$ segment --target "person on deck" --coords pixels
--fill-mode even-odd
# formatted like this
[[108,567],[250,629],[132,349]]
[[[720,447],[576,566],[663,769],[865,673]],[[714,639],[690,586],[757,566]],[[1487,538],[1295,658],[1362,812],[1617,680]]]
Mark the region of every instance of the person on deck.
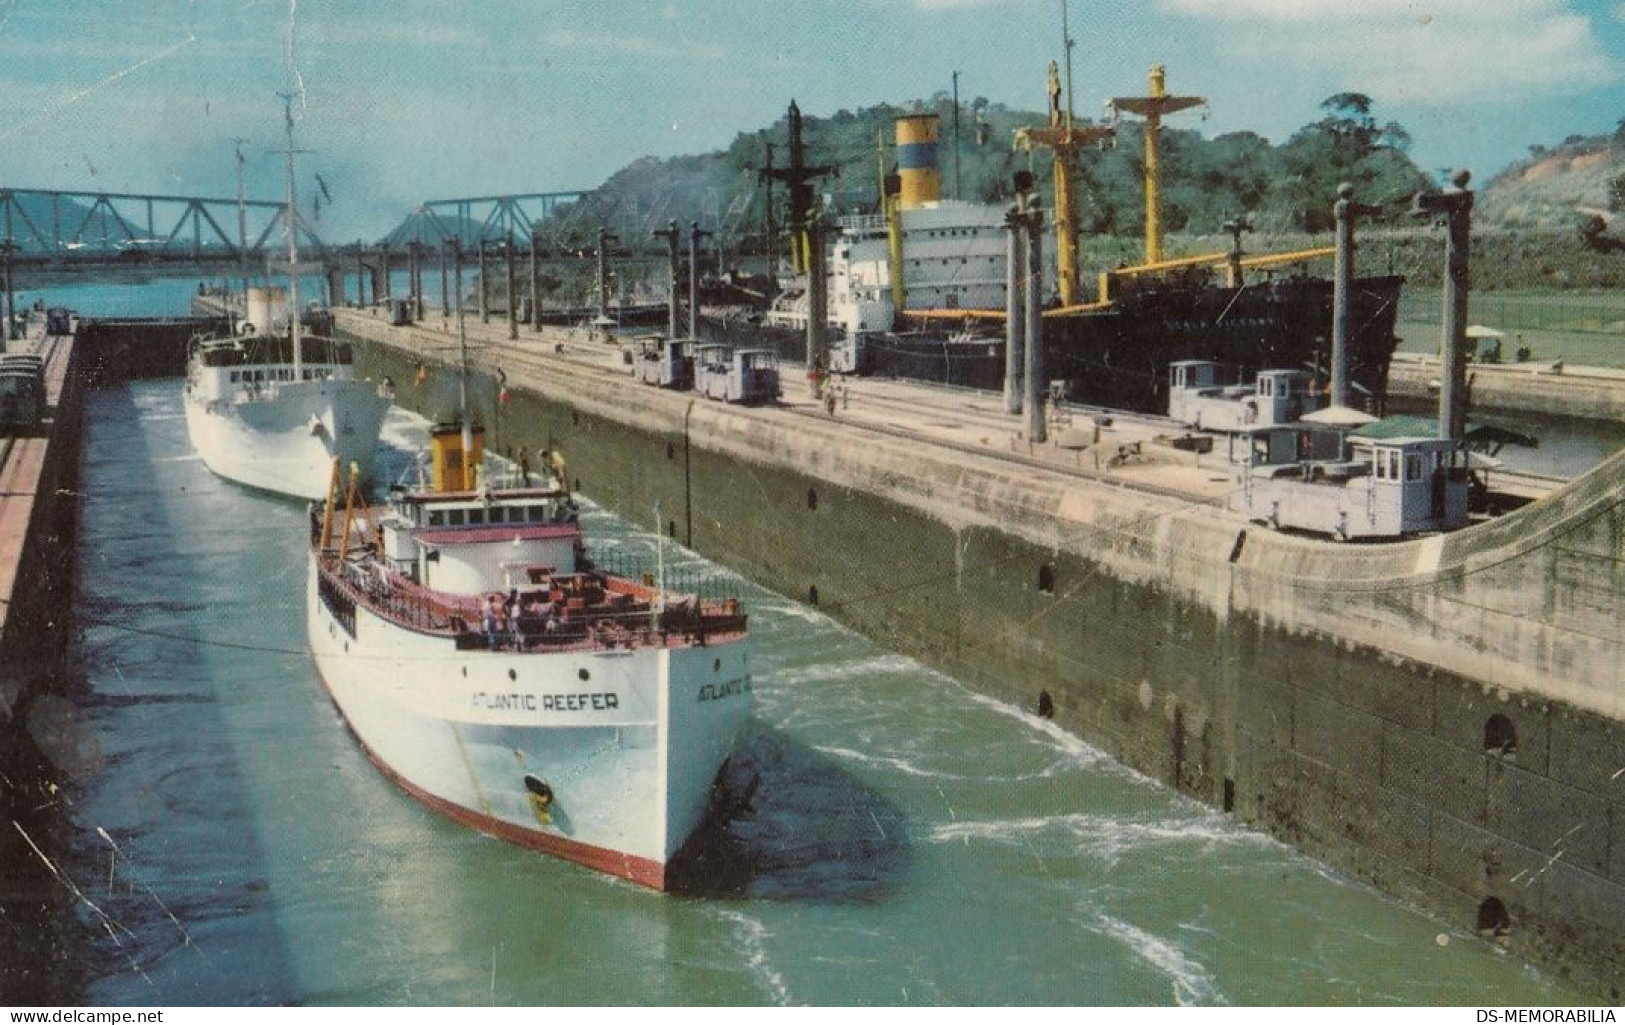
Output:
[[502,611],[501,600],[496,594],[488,596],[483,608],[482,624],[487,637],[490,650],[499,650],[501,639]]

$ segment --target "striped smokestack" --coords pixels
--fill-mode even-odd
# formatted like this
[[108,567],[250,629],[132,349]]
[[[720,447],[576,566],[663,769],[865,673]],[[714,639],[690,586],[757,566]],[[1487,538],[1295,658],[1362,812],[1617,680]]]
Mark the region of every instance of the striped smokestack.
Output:
[[900,202],[903,210],[916,208],[940,200],[940,175],[938,167],[937,146],[939,134],[939,117],[934,113],[901,116],[896,119],[896,138],[901,185]]

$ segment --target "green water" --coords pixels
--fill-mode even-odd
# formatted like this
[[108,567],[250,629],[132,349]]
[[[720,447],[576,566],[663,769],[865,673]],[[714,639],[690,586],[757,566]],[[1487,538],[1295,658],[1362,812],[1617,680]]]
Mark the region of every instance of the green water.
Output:
[[[733,580],[752,616],[757,714],[732,775],[758,780],[750,805],[711,838],[731,869],[717,896],[663,896],[473,833],[412,802],[365,760],[325,696],[303,644],[303,509],[217,481],[190,452],[175,380],[94,392],[87,406],[74,697],[88,730],[77,775],[63,775],[72,839],[60,861],[108,921],[79,905],[73,963],[83,1000],[96,1003],[731,1004],[1542,1004],[1579,996],[1472,936],[1443,927],[1129,771],[1049,724],[883,651],[806,607]],[[586,528],[612,545],[648,555],[653,539],[593,510]],[[418,427],[402,416],[385,433],[407,447]],[[680,553],[677,565],[723,579],[727,574]]]

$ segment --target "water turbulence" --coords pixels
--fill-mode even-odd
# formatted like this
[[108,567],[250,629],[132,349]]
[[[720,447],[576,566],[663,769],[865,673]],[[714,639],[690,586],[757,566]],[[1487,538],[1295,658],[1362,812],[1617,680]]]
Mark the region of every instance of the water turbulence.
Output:
[[[790,1004],[1050,1004],[1544,1002],[1570,998],[1558,983],[1508,965],[1474,936],[1440,946],[1439,925],[1115,764],[1043,718],[980,695],[871,644],[814,610],[766,592],[665,541],[667,573],[737,593],[751,618],[754,717],[716,781],[709,817],[673,866],[676,894],[655,893],[472,831],[411,800],[367,760],[328,699],[304,645],[304,506],[231,487],[188,458],[176,381],[139,383],[94,392],[87,410],[77,613],[71,680],[32,710],[42,743],[78,775],[57,769],[54,826],[18,819],[85,901],[40,867],[45,924],[60,934],[62,988],[83,1001],[114,1004]],[[587,535],[652,567],[655,537],[587,504]],[[385,428],[391,480],[412,478],[420,423],[395,413]],[[1032,695],[1053,681],[1020,681]]]
[[878,898],[898,882],[908,864],[908,835],[902,809],[827,758],[771,728],[756,723],[719,777],[711,816],[679,854],[676,892],[711,897],[860,900]]

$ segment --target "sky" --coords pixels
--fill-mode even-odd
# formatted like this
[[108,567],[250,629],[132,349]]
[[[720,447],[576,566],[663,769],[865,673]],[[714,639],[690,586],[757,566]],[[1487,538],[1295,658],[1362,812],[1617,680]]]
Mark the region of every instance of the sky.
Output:
[[[812,116],[948,91],[956,70],[963,101],[977,98],[1042,111],[1047,63],[1061,54],[1063,0],[125,0],[0,0],[0,186],[232,197],[236,192],[233,139],[243,138],[250,198],[282,198],[282,92],[295,92],[303,192],[319,171],[334,197],[316,230],[329,241],[378,237],[426,199],[589,189],[635,158],[709,151],[779,119],[792,98]],[[1169,120],[1209,136],[1248,129],[1277,142],[1321,116],[1320,101],[1344,90],[1369,94],[1378,120],[1402,123],[1413,136],[1412,156],[1425,171],[1466,166],[1481,182],[1529,151],[1573,134],[1610,134],[1625,116],[1625,0],[1069,0],[1075,106],[1080,116],[1101,116],[1110,96],[1141,94],[1150,64],[1165,64],[1170,93],[1205,96],[1208,107]]]

